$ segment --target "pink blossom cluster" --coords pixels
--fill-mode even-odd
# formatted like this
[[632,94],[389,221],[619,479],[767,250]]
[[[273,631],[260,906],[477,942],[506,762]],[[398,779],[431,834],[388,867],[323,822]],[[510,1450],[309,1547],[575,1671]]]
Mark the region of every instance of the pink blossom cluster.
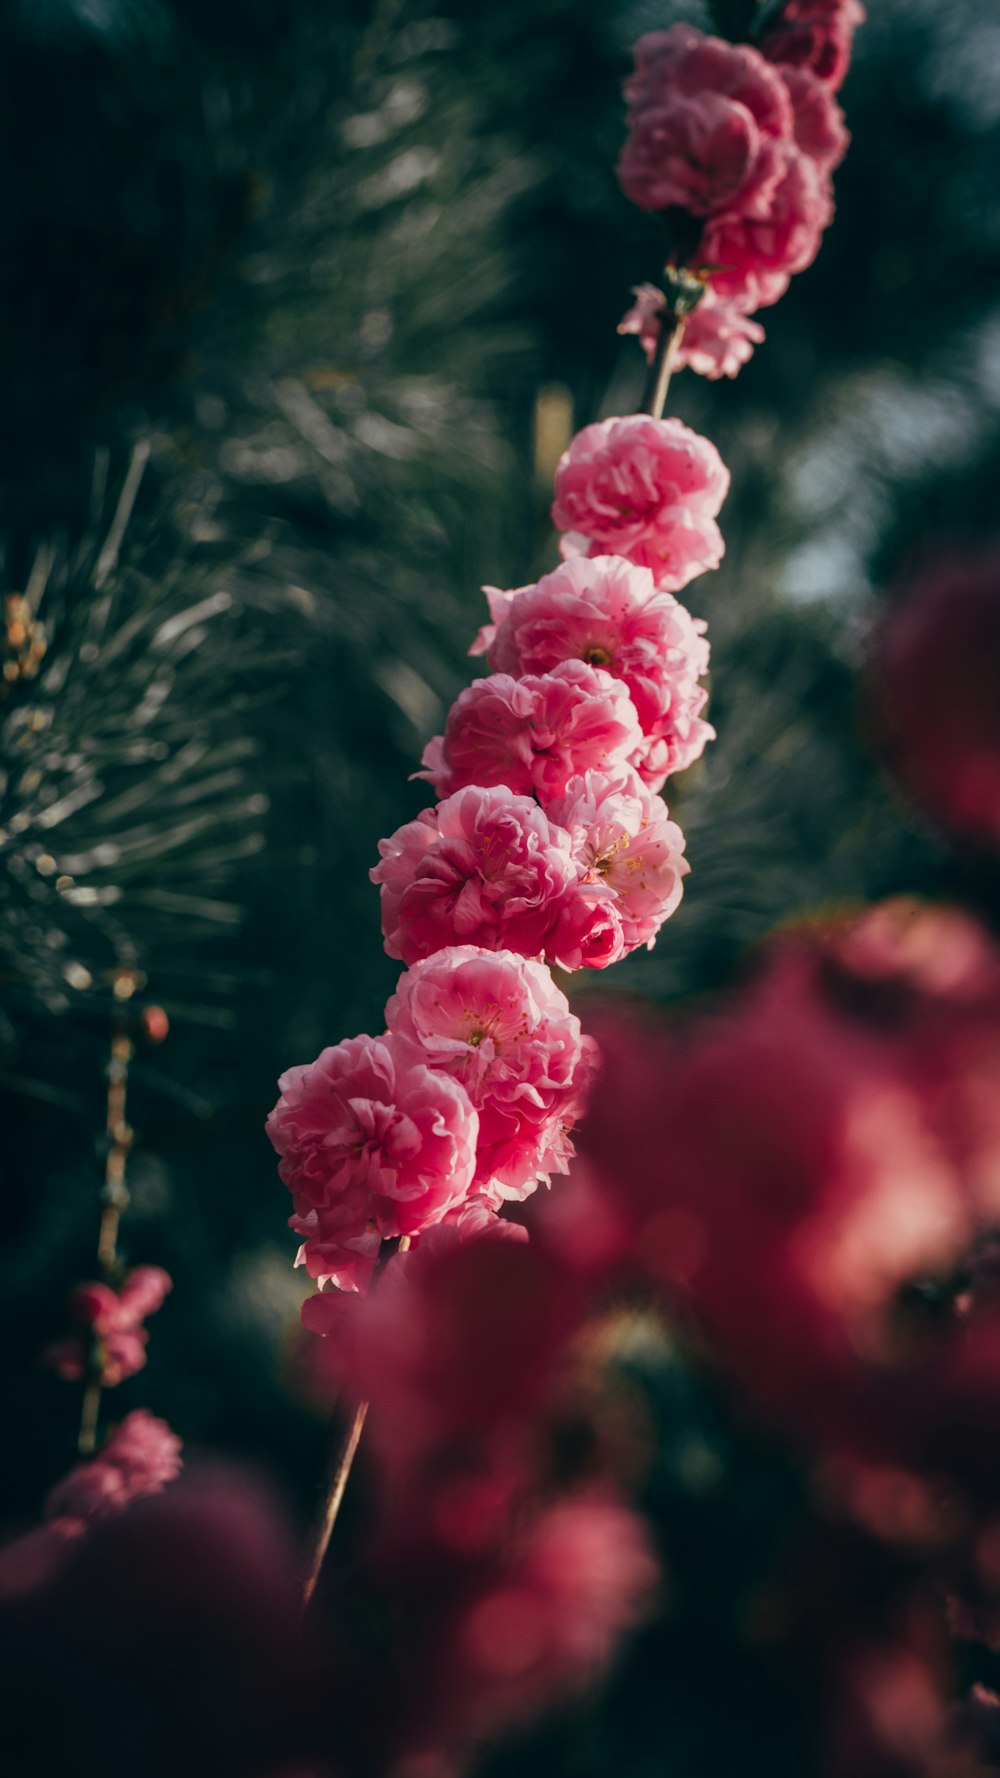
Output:
[[71,1301],[73,1314],[83,1331],[74,1337],[51,1345],[44,1359],[64,1380],[79,1381],[92,1372],[99,1375],[102,1387],[113,1387],[145,1367],[148,1336],[141,1323],[160,1308],[173,1283],[164,1269],[152,1265],[131,1269],[117,1290],[101,1282],[82,1283],[74,1290]]
[[[729,44],[683,23],[642,37],[634,47],[635,67],[625,85],[630,130],[617,167],[624,195],[645,211],[684,213],[698,228],[697,243],[685,252],[685,262],[706,284],[705,294],[684,327],[676,362],[709,377],[735,376],[764,334],[750,316],[781,298],[793,275],[811,265],[833,213],[832,176],[850,141],[835,94],[847,72],[855,27],[865,16],[857,0],[788,0],[752,44]],[[650,357],[659,335],[666,300],[653,286],[643,286],[619,330],[637,334]]]
[[[408,967],[387,1006],[384,1032],[345,1040],[284,1074],[267,1128],[294,1204],[290,1227],[303,1239],[298,1259],[322,1291],[366,1292],[387,1239],[412,1242],[446,1224],[462,1239],[493,1228],[501,1208],[569,1169],[573,1137],[596,1067],[596,1051],[548,970],[602,969],[654,940],[680,902],[687,866],[684,837],[657,793],[669,776],[696,761],[713,732],[703,715],[708,654],[705,626],[680,604],[673,591],[722,557],[716,518],[730,479],[714,447],[676,421],[637,416],[585,427],[557,469],[553,518],[564,528],[562,565],[530,586],[487,592],[491,619],[471,647],[493,670],[460,692],[418,775],[431,783],[439,800],[381,842],[372,880],[379,887],[385,950]],[[336,1305],[316,1298],[303,1309],[307,1326],[326,1332]]]
[[45,1503],[45,1522],[0,1549],[0,1604],[38,1587],[61,1568],[69,1551],[77,1547],[91,1528],[116,1518],[134,1501],[161,1493],[182,1472],[181,1441],[166,1423],[141,1408],[127,1415],[94,1458],[77,1465],[49,1491]]
[[72,1521],[82,1527],[122,1511],[131,1501],[159,1492],[179,1475],[181,1468],[181,1442],[166,1423],[140,1408],[127,1415],[93,1460],[77,1466],[51,1490],[46,1502],[46,1518],[51,1522]]

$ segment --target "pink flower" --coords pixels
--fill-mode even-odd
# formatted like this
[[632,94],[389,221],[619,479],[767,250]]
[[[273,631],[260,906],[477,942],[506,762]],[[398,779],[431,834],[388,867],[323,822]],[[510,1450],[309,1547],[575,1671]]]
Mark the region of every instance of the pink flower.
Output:
[[661,925],[678,907],[689,866],[683,855],[685,842],[680,828],[668,819],[666,806],[630,772],[614,779],[592,772],[570,782],[565,798],[553,807],[553,814],[571,834],[574,850],[587,876],[603,882],[617,900],[626,952],[644,944],[651,949]]
[[806,67],[786,66],[779,70],[792,102],[794,117],[794,139],[800,150],[827,172],[831,171],[843,160],[850,142],[842,111],[834,98],[830,87],[821,81]]
[[660,1572],[645,1528],[638,1516],[611,1497],[594,1494],[565,1499],[548,1508],[528,1529],[504,1576],[471,1605],[458,1629],[455,1657],[460,1683],[456,1686],[473,1734],[526,1717],[599,1681],[623,1635],[649,1615]]
[[1000,658],[1000,552],[995,545],[975,555],[945,554],[929,564],[888,612],[877,644],[873,676],[874,712],[890,761],[904,784],[945,830],[963,841],[994,850],[1000,848],[1000,704],[997,663]]
[[728,490],[730,477],[714,446],[675,419],[659,420],[642,415],[613,418],[587,426],[575,437],[556,469],[553,523],[567,534],[560,542],[563,556],[617,554],[650,569],[659,586],[676,591],[705,570],[718,567],[725,548],[715,519]]
[[354,1291],[368,1283],[382,1238],[414,1234],[439,1221],[466,1198],[475,1170],[478,1116],[459,1082],[429,1069],[389,1038],[358,1037],[324,1050],[314,1063],[289,1069],[280,1079],[281,1097],[266,1123],[269,1136],[280,1157],[279,1175],[292,1193],[295,1210],[290,1226],[305,1237],[300,1259],[311,1276]]
[[775,303],[784,294],[792,274],[803,271],[815,259],[823,231],[831,220],[833,209],[829,178],[814,161],[790,145],[784,148],[784,169],[765,219],[723,215],[707,223],[699,250],[699,260],[710,272],[713,289],[721,296],[747,311]]
[[[733,303],[722,299],[709,285],[694,311],[688,316],[674,361],[676,369],[690,368],[697,374],[715,380],[723,376],[735,377],[752,356],[753,348],[764,341],[764,329]],[[665,302],[664,294],[655,286],[646,284],[635,288],[636,302],[619,323],[618,333],[637,335],[648,362],[652,361],[660,335]]]
[[567,837],[529,797],[515,795],[504,786],[472,786],[460,790],[380,842],[381,863],[370,874],[381,887],[383,929],[387,953],[411,964],[455,943],[469,943],[490,951],[505,950],[529,957],[547,956],[564,967],[599,966],[621,955],[622,940],[612,898],[598,886],[584,885]]
[[594,1063],[592,1042],[582,1036],[580,1024],[544,966],[509,952],[458,946],[440,952],[405,973],[386,1009],[386,1022],[397,1041],[411,1043],[423,1063],[460,1081],[480,1116],[475,1186],[494,1206],[509,1198],[523,1199],[554,1172],[566,1173],[573,1150],[569,1132],[581,1111]]
[[649,34],[635,45],[636,70],[624,86],[629,105],[629,134],[617,167],[624,195],[643,209],[659,210],[677,206],[699,217],[734,211],[741,215],[760,214],[781,172],[774,142],[791,134],[791,111],[784,85],[757,50],[744,45],[735,46],[680,24],[667,31]]
[[430,780],[440,796],[469,785],[504,786],[517,794],[536,794],[542,802],[561,793],[569,777],[588,768],[611,769],[627,760],[642,740],[636,713],[625,687],[608,673],[576,660],[568,660],[541,676],[528,675],[517,680],[500,673],[474,682],[459,695],[448,716],[444,735],[431,741],[424,751],[422,776]]
[[759,40],[761,53],[772,63],[806,69],[832,90],[837,90],[843,82],[850,62],[854,30],[866,17],[864,9],[856,0],[787,0],[779,16]]
[[88,1373],[93,1355],[98,1361],[102,1386],[111,1388],[143,1368],[148,1337],[140,1322],[159,1308],[173,1284],[168,1274],[159,1267],[147,1266],[132,1269],[117,1292],[101,1282],[79,1285],[72,1298],[73,1315],[91,1335],[56,1343],[45,1353],[45,1360],[66,1380],[78,1380]]
[[77,1466],[47,1495],[46,1518],[51,1521],[97,1522],[121,1511],[133,1500],[158,1493],[181,1472],[181,1442],[164,1422],[140,1408],[127,1416],[93,1461]]
[[619,557],[572,558],[532,586],[509,592],[486,589],[494,624],[483,627],[471,653],[487,652],[490,665],[514,676],[547,672],[566,660],[582,660],[620,679],[628,689],[646,741],[632,756],[632,764],[657,787],[668,772],[681,770],[699,756],[714,731],[700,715],[708,695],[699,682],[708,669],[709,653],[704,621],[693,618],[669,592],[657,589],[651,572]]
[[617,332],[624,336],[632,335],[637,337],[648,363],[652,362],[660,336],[666,301],[664,291],[652,284],[646,283],[632,288],[636,300],[618,325]]
[[754,347],[764,342],[765,330],[734,302],[725,300],[711,286],[687,320],[675,360],[677,369],[689,368],[699,375],[715,380],[724,376],[734,378],[752,355]]
[[[435,1537],[436,1525],[415,1515],[418,1468],[433,1493],[440,1482],[442,1453],[448,1452],[470,1470],[506,1470],[512,1445],[518,1473],[529,1456],[545,1407],[564,1369],[566,1346],[575,1336],[588,1306],[585,1288],[550,1243],[497,1238],[500,1230],[516,1226],[491,1217],[483,1228],[455,1227],[450,1221],[426,1232],[412,1251],[392,1258],[374,1291],[352,1304],[325,1292],[303,1305],[303,1323],[328,1338],[318,1357],[328,1383],[372,1404],[366,1433],[381,1456],[408,1536]],[[503,1529],[495,1520],[486,1531],[494,1539]]]

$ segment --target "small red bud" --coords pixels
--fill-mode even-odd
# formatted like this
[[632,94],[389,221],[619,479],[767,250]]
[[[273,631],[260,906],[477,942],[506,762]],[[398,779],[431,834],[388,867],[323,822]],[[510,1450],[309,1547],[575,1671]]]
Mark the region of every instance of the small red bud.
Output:
[[162,1007],[154,1005],[149,1005],[142,1010],[141,1021],[143,1035],[148,1042],[156,1044],[162,1043],[168,1035],[170,1027],[168,1016]]

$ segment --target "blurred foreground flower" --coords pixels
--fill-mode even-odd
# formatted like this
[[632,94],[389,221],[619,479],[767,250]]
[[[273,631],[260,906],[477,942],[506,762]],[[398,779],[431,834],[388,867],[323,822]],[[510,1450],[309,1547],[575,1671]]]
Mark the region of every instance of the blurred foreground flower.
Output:
[[891,763],[904,785],[952,837],[996,850],[1000,847],[1000,551],[996,547],[978,554],[944,556],[918,576],[888,613],[877,647],[872,678],[873,717]]

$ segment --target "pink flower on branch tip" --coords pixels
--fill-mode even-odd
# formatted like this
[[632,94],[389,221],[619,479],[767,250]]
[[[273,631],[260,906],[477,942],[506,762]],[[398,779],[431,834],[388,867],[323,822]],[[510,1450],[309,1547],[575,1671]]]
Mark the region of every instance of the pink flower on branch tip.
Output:
[[629,106],[629,134],[617,168],[624,195],[644,210],[682,209],[695,216],[764,214],[781,169],[774,145],[791,135],[792,119],[788,93],[779,75],[756,49],[707,36],[687,25],[679,24],[668,30],[645,35],[635,46],[635,70],[624,86]]
[[291,1068],[279,1081],[281,1097],[267,1120],[268,1134],[280,1157],[279,1175],[292,1193],[295,1210],[290,1226],[304,1237],[300,1258],[310,1276],[353,1291],[367,1287],[383,1238],[412,1235],[437,1222],[464,1201],[474,1178],[479,1118],[461,1083],[426,1067],[392,1039],[359,1036],[324,1050],[314,1063]]
[[708,694],[699,682],[708,669],[709,649],[703,621],[692,617],[670,593],[657,588],[650,571],[619,557],[572,558],[534,585],[510,592],[486,589],[494,623],[484,626],[471,652],[487,654],[491,665],[513,676],[547,672],[564,661],[577,659],[598,667],[624,682],[635,708],[645,740],[629,761],[655,789],[667,773],[682,770],[699,756],[714,731],[700,715]]
[[181,1442],[166,1423],[140,1408],[128,1415],[92,1461],[77,1466],[49,1493],[46,1502],[46,1518],[53,1522],[75,1521],[80,1526],[105,1519],[123,1510],[132,1501],[159,1492],[179,1475],[181,1468]]
[[516,795],[504,786],[471,786],[458,791],[380,843],[381,862],[370,874],[381,890],[386,952],[412,965],[450,945],[467,943],[492,951],[506,950],[528,957],[544,957],[568,969],[604,966],[622,954],[622,937],[612,897],[598,884],[585,884],[566,835],[529,797]]
[[541,802],[561,794],[569,777],[588,768],[610,769],[626,761],[642,740],[636,712],[625,687],[608,673],[578,660],[567,660],[540,675],[528,674],[518,679],[502,672],[474,682],[460,694],[448,715],[444,735],[433,739],[424,751],[422,776],[431,781],[440,796],[467,786],[504,786],[518,794],[537,795]]
[[168,1273],[156,1266],[142,1266],[131,1270],[117,1291],[100,1282],[82,1284],[73,1292],[72,1307],[75,1319],[90,1333],[51,1345],[44,1360],[66,1380],[78,1380],[87,1375],[96,1357],[102,1386],[112,1388],[145,1366],[148,1335],[140,1323],[159,1308],[173,1285]]
[[[735,377],[765,338],[764,328],[735,304],[720,297],[709,284],[697,306],[687,318],[674,361],[675,370],[690,369],[697,374],[713,380],[723,377]],[[619,324],[618,332],[624,335],[636,335],[648,361],[652,362],[660,335],[665,307],[664,293],[657,287],[647,284],[634,289],[636,301]]]
[[403,976],[385,1011],[387,1023],[397,1041],[411,1044],[423,1063],[460,1081],[479,1114],[479,1140],[474,1187],[495,1208],[505,1199],[523,1199],[554,1172],[566,1173],[573,1150],[569,1133],[581,1112],[594,1066],[594,1043],[582,1035],[580,1024],[544,966],[509,952],[464,946],[448,948],[417,964]]
[[856,27],[864,21],[866,14],[859,0],[787,0],[778,16],[759,38],[760,52],[772,63],[807,70],[833,92],[841,86],[848,70]]
[[729,474],[714,446],[675,419],[659,419],[639,415],[596,422],[578,433],[557,466],[552,520],[566,534],[560,543],[563,556],[617,554],[649,569],[658,585],[676,592],[700,573],[718,566],[725,548],[715,519],[729,489]]

